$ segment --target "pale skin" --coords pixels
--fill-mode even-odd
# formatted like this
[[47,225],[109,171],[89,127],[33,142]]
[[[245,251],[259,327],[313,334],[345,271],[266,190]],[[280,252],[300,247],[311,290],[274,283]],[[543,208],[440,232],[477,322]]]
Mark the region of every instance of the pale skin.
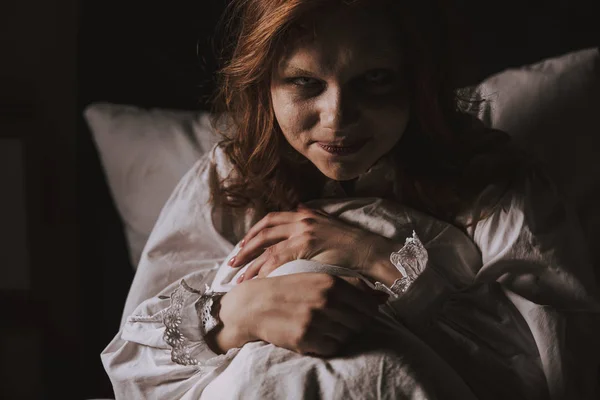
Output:
[[[290,145],[314,164],[325,177],[339,181],[349,181],[363,173],[394,146],[403,135],[409,119],[409,107],[401,73],[402,57],[394,39],[394,29],[382,16],[344,11],[333,16],[338,23],[332,25],[327,17],[315,23],[316,38],[302,40],[280,60],[272,75],[271,89],[272,105],[281,131]],[[274,269],[294,259],[309,259],[354,269],[364,275],[391,285],[397,276],[397,271],[389,269],[389,254],[401,247],[383,237],[355,228],[322,212],[300,209],[294,211],[271,213],[249,230],[242,241],[243,249],[229,264],[236,268],[257,257],[240,281],[266,276]],[[317,142],[356,141],[364,138],[369,140],[363,148],[352,156],[336,157],[323,150]]]
[[402,244],[396,243],[384,237],[347,224],[339,219],[317,210],[313,210],[301,205],[297,211],[270,213],[250,229],[242,241],[243,245],[238,255],[230,260],[229,265],[233,267],[243,265],[253,259],[256,254],[260,254],[248,268],[240,282],[251,279],[255,276],[263,278],[279,266],[296,259],[306,259],[353,269],[363,275],[391,286],[401,275],[389,261],[390,254],[402,247]]
[[363,289],[356,278],[341,279],[327,274],[317,273],[299,273],[265,279],[255,279],[236,286],[221,299],[220,317],[224,324],[222,329],[212,331],[206,339],[210,347],[217,353],[223,353],[234,347],[240,347],[248,342],[260,340],[303,354],[313,354],[321,356],[331,356],[336,354],[345,342],[363,329],[378,311],[377,307],[380,302],[370,296],[360,295]]
[[[220,314],[225,327],[214,334],[213,348],[222,352],[250,341],[261,339],[279,346],[303,353],[333,355],[353,332],[357,332],[376,311],[377,302],[369,297],[352,295],[355,290],[371,291],[357,279],[342,279],[323,274],[299,274],[261,279],[283,264],[298,259],[308,259],[353,269],[370,279],[390,285],[402,275],[389,261],[390,254],[402,247],[403,243],[396,243],[384,237],[350,225],[328,214],[302,206],[295,210],[270,213],[248,231],[241,242],[242,250],[228,262],[233,269],[255,260],[235,287],[222,298]],[[400,140],[408,124],[409,108],[402,78],[402,57],[394,39],[394,28],[383,16],[344,11],[317,21],[314,27],[315,37],[295,43],[272,72],[271,87],[272,106],[280,129],[290,145],[315,165],[324,177],[342,182],[350,182],[371,167]],[[344,157],[334,157],[319,146],[318,142],[353,142],[367,139],[366,144],[355,154]],[[247,304],[245,315],[239,317],[238,304]],[[336,24],[326,23],[335,17]]]

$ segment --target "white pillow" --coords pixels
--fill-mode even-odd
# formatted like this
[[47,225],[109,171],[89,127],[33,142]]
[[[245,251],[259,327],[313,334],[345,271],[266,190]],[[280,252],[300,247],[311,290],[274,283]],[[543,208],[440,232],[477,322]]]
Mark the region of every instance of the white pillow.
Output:
[[600,54],[597,47],[573,52],[524,67],[506,70],[488,78],[476,88],[477,96],[487,99],[479,113],[479,118],[489,125],[504,131],[533,151],[546,166],[549,172],[576,208],[597,269],[600,273],[600,251],[596,248],[600,243],[600,210],[598,201],[600,197]]
[[144,246],[163,206],[178,182],[182,177],[204,153],[210,150],[219,138],[212,130],[207,112],[180,111],[160,109],[144,109],[132,106],[103,103],[96,103],[88,106],[83,113],[94,138],[114,201],[124,224],[130,259],[136,268]]
[[[488,124],[507,132],[533,150],[548,166],[550,171],[573,201],[581,218],[584,230],[591,245],[600,244],[600,233],[593,228],[600,226],[600,213],[595,205],[600,195],[600,163],[596,159],[600,145],[600,81],[599,76],[600,58],[597,49],[586,49],[520,68],[506,70],[488,78],[475,88],[475,94],[488,99],[479,112],[479,117]],[[219,138],[211,130],[207,113],[153,109],[149,110],[123,105],[100,103],[87,106],[85,115],[97,145],[115,203],[124,223],[132,263],[136,267],[143,248],[162,207],[179,180],[201,155],[212,148]],[[596,266],[600,258],[600,252],[594,254]]]

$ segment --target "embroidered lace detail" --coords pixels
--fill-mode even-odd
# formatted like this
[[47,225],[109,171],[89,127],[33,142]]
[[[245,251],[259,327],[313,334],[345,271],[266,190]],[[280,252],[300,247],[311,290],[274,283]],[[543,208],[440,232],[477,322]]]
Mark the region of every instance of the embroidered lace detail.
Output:
[[428,255],[427,251],[418,237],[415,231],[412,232],[412,237],[406,238],[404,247],[397,252],[393,252],[390,257],[390,260],[403,275],[409,277],[414,280],[424,269],[428,261]]
[[428,255],[427,251],[414,230],[412,236],[406,239],[405,244],[398,252],[393,252],[390,256],[390,260],[395,267],[401,272],[403,276],[395,280],[390,289],[384,284],[380,282],[375,282],[375,289],[385,292],[392,296],[394,299],[406,292],[425,267],[428,260]]
[[386,293],[394,298],[396,298],[399,296],[395,293],[389,288],[384,284],[380,282],[375,282],[375,289]]
[[[171,300],[170,307],[164,310],[160,315],[162,315],[162,321],[166,328],[163,338],[168,345],[172,348],[171,353],[171,360],[177,364],[189,366],[193,365],[197,367],[200,373],[208,373],[211,369],[218,368],[226,362],[232,360],[242,348],[230,348],[225,354],[217,355],[200,363],[196,358],[192,356],[192,352],[199,354],[208,349],[208,345],[203,341],[199,341],[193,342],[184,336],[178,326],[182,323],[181,314],[184,306],[190,297],[195,297],[202,294],[201,292],[192,288],[183,279],[179,286],[170,296]],[[209,294],[217,294],[209,291]]]
[[189,297],[198,295],[200,292],[188,286],[186,282],[182,280],[179,286],[171,295],[171,306],[163,313],[163,322],[166,328],[163,337],[166,343],[172,348],[171,355],[172,361],[182,365],[197,365],[198,361],[191,356],[191,341],[182,334],[178,326],[182,323],[181,316],[182,309],[186,301]]
[[133,315],[128,317],[127,321],[130,322],[161,322],[163,318],[164,310],[154,315]]
[[405,293],[413,282],[415,280],[408,276],[405,276],[405,277],[397,279],[392,285],[390,289],[392,292],[401,294]]
[[207,284],[205,284],[205,290],[204,295],[200,298],[196,304],[196,309],[201,321],[201,334],[204,336],[219,324],[219,320],[212,315],[212,309],[213,307],[215,294],[212,292]]

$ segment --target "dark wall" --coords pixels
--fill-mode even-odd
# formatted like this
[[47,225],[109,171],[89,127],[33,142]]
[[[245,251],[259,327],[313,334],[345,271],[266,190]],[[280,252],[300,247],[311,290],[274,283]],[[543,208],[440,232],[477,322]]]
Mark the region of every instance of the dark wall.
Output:
[[[79,70],[79,110],[92,101],[106,101],[147,106],[191,109],[206,106],[201,99],[213,90],[209,79],[215,64],[211,48],[210,38],[224,3],[219,1],[175,2],[166,8],[165,3],[100,1],[82,4],[82,22],[79,34],[78,56]],[[85,374],[82,394],[88,397],[112,397],[110,384],[100,363],[99,354],[117,332],[122,307],[133,276],[133,269],[129,262],[121,223],[109,194],[97,153],[83,119],[79,118],[78,157],[79,161],[78,188],[80,202],[79,225],[81,240],[80,263],[84,272],[87,289],[82,295],[82,302],[87,312],[82,317],[85,342],[83,352]],[[206,58],[197,57],[197,51]]]
[[478,61],[481,66],[481,78],[507,67],[513,67],[534,62],[543,58],[559,55],[573,50],[600,45],[600,27],[596,11],[598,0],[531,0],[521,1],[515,0],[489,1],[459,0],[466,14],[471,15],[473,36],[475,37],[475,48],[478,53]]
[[[77,259],[78,250],[76,209],[76,140],[77,132],[76,51],[78,20],[78,3],[73,0],[0,1],[0,147],[16,151],[2,159],[3,177],[0,181],[0,197],[5,201],[12,197],[22,199],[10,209],[3,208],[0,228],[5,234],[18,236],[23,231],[26,253],[19,264],[15,258],[7,260],[4,255],[16,252],[13,240],[0,240],[0,301],[3,309],[0,325],[0,397],[17,399],[76,398],[77,371],[80,365],[81,340],[79,299],[80,271]],[[18,285],[9,285],[4,278],[15,273],[18,268],[26,280]],[[11,222],[24,209],[26,214],[21,226],[11,227]],[[19,186],[10,183],[15,176],[22,181]],[[18,143],[18,147],[10,147],[9,143]]]
[[197,108],[201,103],[200,98],[211,91],[210,76],[215,67],[211,43],[211,38],[215,26],[225,4],[225,0],[197,1],[180,1],[167,4],[163,2],[156,3],[132,1],[120,2],[110,0],[101,2],[86,2],[82,7],[82,25],[80,33],[80,44],[79,57],[81,68],[80,102],[106,100],[143,105]]
[[[82,23],[80,35],[81,102],[103,99],[137,104],[191,107],[203,104],[201,98],[211,91],[210,74],[215,68],[209,41],[217,19],[225,4],[225,0],[197,1],[177,1],[167,6],[163,3],[152,4],[138,1],[120,2],[109,0],[101,2],[89,1],[82,5]],[[471,77],[473,82],[509,66],[517,66],[578,48],[599,45],[598,20],[594,12],[596,0],[536,0],[520,1],[514,0],[494,1],[454,0],[455,7],[463,16],[463,27],[473,45],[472,49],[479,64],[479,72]],[[198,44],[200,57],[195,56]]]

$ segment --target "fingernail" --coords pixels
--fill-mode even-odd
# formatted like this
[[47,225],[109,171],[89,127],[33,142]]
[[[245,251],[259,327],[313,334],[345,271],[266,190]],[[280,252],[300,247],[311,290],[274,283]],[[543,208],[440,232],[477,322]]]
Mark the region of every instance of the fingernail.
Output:
[[230,266],[234,266],[233,265],[235,261],[236,257],[235,256],[233,257],[228,261],[228,265]]
[[239,245],[240,249],[241,248],[243,247],[245,243],[245,239],[242,239]]
[[237,280],[237,283],[241,283],[243,281],[244,275],[243,273]]

